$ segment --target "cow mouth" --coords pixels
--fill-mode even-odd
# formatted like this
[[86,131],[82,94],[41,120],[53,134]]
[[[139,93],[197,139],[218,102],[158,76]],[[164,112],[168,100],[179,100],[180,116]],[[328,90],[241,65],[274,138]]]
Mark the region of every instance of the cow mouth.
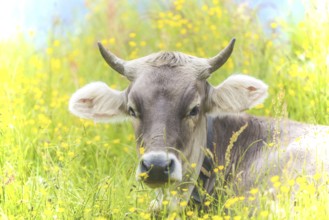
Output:
[[168,187],[178,182],[180,182],[179,180],[173,179],[167,179],[166,181],[154,180],[148,180],[147,178],[145,179],[139,181],[141,181],[147,185],[148,187],[153,188],[161,188]]

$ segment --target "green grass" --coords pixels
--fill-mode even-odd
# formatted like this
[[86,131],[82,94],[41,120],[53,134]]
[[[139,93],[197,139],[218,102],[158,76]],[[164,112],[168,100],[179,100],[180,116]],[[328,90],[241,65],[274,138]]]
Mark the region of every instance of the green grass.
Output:
[[[153,191],[137,183],[134,178],[137,161],[132,127],[128,122],[121,124],[97,124],[74,117],[67,110],[69,97],[76,89],[91,81],[104,81],[113,88],[123,89],[128,85],[128,81],[108,68],[98,53],[96,42],[100,40],[117,55],[129,60],[160,50],[177,50],[203,57],[213,56],[228,43],[232,37],[237,37],[237,43],[232,57],[225,66],[211,76],[210,82],[215,85],[234,72],[249,74],[265,81],[270,87],[270,96],[263,105],[251,110],[252,114],[278,117],[282,116],[309,123],[329,124],[329,29],[324,28],[329,24],[329,12],[312,16],[316,11],[312,4],[308,7],[306,17],[297,24],[277,20],[272,22],[272,34],[265,34],[255,16],[256,12],[242,5],[235,5],[230,1],[179,1],[167,8],[155,3],[146,15],[139,15],[134,6],[122,1],[115,3],[98,2],[90,4],[92,11],[83,27],[83,33],[65,38],[55,37],[50,34],[48,48],[38,51],[21,36],[7,42],[0,42],[0,163],[0,219],[120,219],[126,218],[139,219],[152,219],[147,208],[153,197]],[[290,181],[275,176],[271,181],[278,194],[275,198],[260,186],[243,195],[236,196],[227,187],[219,202],[209,200],[204,206],[211,205],[208,213],[187,208],[187,212],[177,213],[171,212],[164,215],[173,218],[180,215],[182,219],[191,219],[198,211],[200,219],[322,219],[329,215],[328,187],[317,180],[324,175],[320,173],[306,181],[306,175]],[[297,204],[293,208],[290,193],[295,187],[300,186],[295,192]],[[279,32],[285,33],[285,39],[279,39]],[[53,27],[59,29],[63,23]]]

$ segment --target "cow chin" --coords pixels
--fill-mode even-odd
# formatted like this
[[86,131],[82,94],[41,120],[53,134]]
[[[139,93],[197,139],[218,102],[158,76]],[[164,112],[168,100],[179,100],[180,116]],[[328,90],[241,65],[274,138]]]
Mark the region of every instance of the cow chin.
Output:
[[170,186],[175,184],[176,183],[181,181],[179,181],[174,179],[170,179],[164,182],[153,182],[145,180],[139,180],[141,181],[147,185],[148,187],[153,188],[163,188],[170,187]]
[[140,162],[137,168],[136,177],[137,181],[142,181],[147,185],[152,188],[166,187],[177,182],[182,182],[182,167],[181,163],[174,154],[160,151],[155,152],[149,152],[145,154],[141,157]]

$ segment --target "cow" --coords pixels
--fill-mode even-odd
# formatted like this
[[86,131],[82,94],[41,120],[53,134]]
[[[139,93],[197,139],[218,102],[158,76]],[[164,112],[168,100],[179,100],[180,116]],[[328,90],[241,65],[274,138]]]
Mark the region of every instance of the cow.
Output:
[[[202,190],[210,195],[214,194],[216,183],[216,167],[224,168],[225,179],[235,184],[237,192],[250,189],[268,177],[274,175],[288,175],[295,176],[303,172],[316,173],[320,167],[328,171],[329,151],[329,127],[325,126],[305,124],[288,120],[279,120],[271,118],[248,115],[244,111],[263,103],[268,94],[268,86],[260,80],[247,75],[233,74],[215,88],[206,80],[229,59],[235,44],[234,37],[225,48],[212,58],[201,58],[178,52],[160,52],[130,61],[123,60],[109,51],[99,42],[98,45],[101,55],[109,66],[130,81],[130,85],[123,91],[114,90],[102,82],[93,82],[77,90],[72,96],[69,102],[69,111],[80,118],[90,119],[96,122],[113,122],[125,119],[131,119],[134,128],[139,162],[137,166],[136,179],[157,190],[157,196],[151,205],[153,209],[160,209],[165,190],[171,187],[182,190],[180,199],[188,201],[202,202],[204,198],[196,186],[200,180]],[[177,205],[178,199],[172,203]]]

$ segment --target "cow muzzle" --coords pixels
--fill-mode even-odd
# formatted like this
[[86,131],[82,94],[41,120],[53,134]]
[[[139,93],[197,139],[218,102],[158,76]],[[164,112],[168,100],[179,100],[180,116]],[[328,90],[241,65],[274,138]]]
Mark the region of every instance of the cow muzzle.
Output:
[[138,181],[142,181],[149,186],[153,188],[161,187],[174,182],[178,182],[182,180],[182,168],[181,164],[175,155],[171,153],[161,152],[149,152],[142,156],[136,172],[136,177]]

